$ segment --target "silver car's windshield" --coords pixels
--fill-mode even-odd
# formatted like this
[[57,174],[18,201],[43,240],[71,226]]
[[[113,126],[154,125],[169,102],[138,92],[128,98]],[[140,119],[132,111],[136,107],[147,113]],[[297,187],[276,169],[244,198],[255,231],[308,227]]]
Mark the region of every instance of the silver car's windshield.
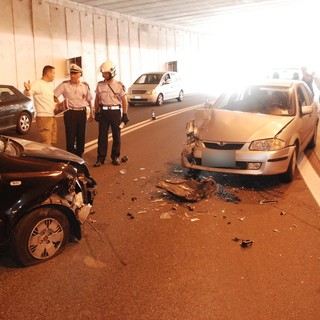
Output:
[[157,74],[144,74],[139,77],[135,82],[135,84],[159,84],[160,81],[163,75],[164,74],[159,74],[155,73]]
[[294,100],[291,93],[287,88],[256,86],[252,86],[244,90],[222,95],[213,108],[233,111],[237,111],[255,113],[259,113],[271,115],[286,116],[293,116],[295,112]]

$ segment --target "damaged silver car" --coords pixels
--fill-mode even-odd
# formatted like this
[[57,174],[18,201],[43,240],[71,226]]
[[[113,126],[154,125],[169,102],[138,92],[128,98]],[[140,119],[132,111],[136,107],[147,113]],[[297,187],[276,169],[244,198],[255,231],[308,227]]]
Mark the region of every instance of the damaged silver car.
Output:
[[13,258],[21,265],[30,266],[50,259],[61,253],[71,238],[81,239],[81,226],[92,211],[92,206],[96,191],[96,182],[90,175],[88,168],[84,160],[66,151],[35,142],[11,137],[0,136],[0,192],[1,196],[0,217],[0,244],[9,248]]
[[289,182],[293,180],[299,154],[307,148],[314,148],[316,144],[319,119],[317,112],[317,107],[311,92],[304,82],[289,80],[285,81],[279,80],[270,80],[252,85],[238,91],[223,94],[212,104],[208,103],[196,111],[194,120],[187,124],[187,143],[182,152],[182,165],[190,169],[248,175],[280,175],[283,182]]

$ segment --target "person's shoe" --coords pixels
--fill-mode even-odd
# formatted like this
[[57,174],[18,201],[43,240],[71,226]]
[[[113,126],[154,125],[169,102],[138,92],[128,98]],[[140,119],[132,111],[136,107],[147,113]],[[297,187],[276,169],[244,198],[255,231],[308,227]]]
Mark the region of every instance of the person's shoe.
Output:
[[112,164],[116,166],[120,165],[120,159],[119,158],[115,158],[112,160]]
[[93,166],[94,167],[99,167],[103,165],[105,163],[101,161],[97,161]]

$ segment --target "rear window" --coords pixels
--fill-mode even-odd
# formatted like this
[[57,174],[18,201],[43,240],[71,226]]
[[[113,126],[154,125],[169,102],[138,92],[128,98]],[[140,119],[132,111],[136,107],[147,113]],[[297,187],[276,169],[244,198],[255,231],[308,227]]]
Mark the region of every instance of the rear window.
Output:
[[18,99],[18,97],[11,89],[7,88],[0,88],[0,101],[3,102],[10,101]]

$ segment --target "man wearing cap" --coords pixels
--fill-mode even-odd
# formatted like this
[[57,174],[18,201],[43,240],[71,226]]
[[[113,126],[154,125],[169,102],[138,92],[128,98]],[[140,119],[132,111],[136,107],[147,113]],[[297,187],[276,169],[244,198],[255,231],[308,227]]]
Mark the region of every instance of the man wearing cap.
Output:
[[129,120],[127,114],[128,106],[125,89],[122,83],[114,79],[116,75],[116,68],[112,61],[107,61],[100,66],[100,70],[104,79],[103,81],[99,81],[96,88],[95,107],[95,113],[100,116],[95,118],[99,120],[99,125],[98,148],[97,160],[93,167],[98,167],[104,164],[107,153],[108,143],[108,132],[110,127],[111,127],[113,142],[111,152],[112,165],[119,165],[120,163],[121,131],[120,125],[122,121],[125,125]]
[[64,113],[64,119],[66,139],[66,150],[81,157],[82,157],[84,152],[85,138],[87,115],[87,106],[90,110],[88,120],[93,121],[92,112],[92,104],[91,106],[92,95],[88,83],[80,81],[82,74],[82,70],[77,64],[70,64],[70,80],[63,81],[54,91],[54,95],[57,100],[61,94],[64,98],[64,102],[67,110]]
[[34,103],[36,111],[36,121],[39,132],[40,138],[40,142],[45,144],[50,145],[57,142],[57,124],[54,111],[57,106],[55,99],[54,101],[53,87],[52,83],[55,77],[55,68],[49,65],[43,66],[42,74],[42,78],[34,81],[31,85],[30,81],[24,83],[25,91],[24,89],[24,94],[28,96],[33,96]]

